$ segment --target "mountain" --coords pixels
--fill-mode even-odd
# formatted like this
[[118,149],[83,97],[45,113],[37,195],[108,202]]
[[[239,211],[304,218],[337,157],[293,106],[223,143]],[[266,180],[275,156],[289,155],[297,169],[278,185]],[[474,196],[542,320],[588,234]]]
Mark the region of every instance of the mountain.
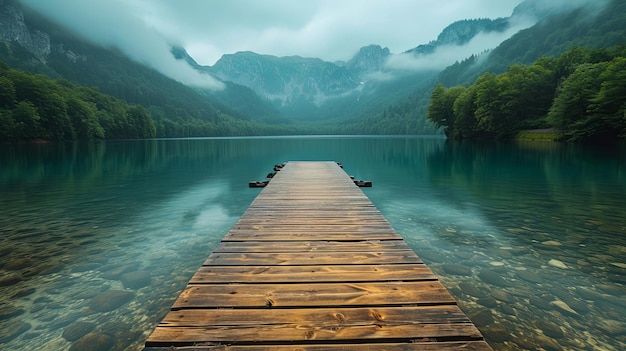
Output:
[[[208,73],[224,81],[229,81],[252,89],[258,96],[267,101],[286,118],[294,121],[345,125],[353,122],[358,124],[366,117],[383,113],[386,108],[407,98],[414,92],[430,85],[439,73],[441,68],[405,69],[392,67],[388,64],[391,58],[401,57],[407,59],[426,57],[442,47],[462,47],[478,35],[494,32],[502,33],[510,29],[513,24],[510,17],[497,19],[479,19],[458,21],[446,27],[436,39],[427,44],[421,45],[400,54],[392,54],[389,50],[378,45],[370,45],[362,48],[348,62],[326,62],[316,58],[307,58],[295,56],[287,57],[278,57],[250,52],[240,52],[223,56],[212,66],[199,66],[185,53],[179,53],[178,57],[185,60],[197,70]],[[423,133],[424,129],[420,130],[402,128],[398,132]]]
[[445,86],[469,84],[485,72],[502,73],[513,64],[531,64],[542,56],[554,57],[577,46],[592,48],[604,48],[623,44],[626,40],[626,3],[618,0],[589,2],[582,6],[576,7],[554,7],[541,0],[527,0],[515,8],[514,14],[527,16],[542,15],[537,24],[516,34],[483,56],[473,56],[461,62],[446,68],[439,76],[438,81]]
[[358,76],[362,79],[366,77],[363,75],[384,70],[384,67],[387,60],[391,55],[389,48],[383,48],[379,45],[370,45],[360,49],[358,53],[346,63],[346,67],[354,74]]
[[499,18],[494,20],[490,19],[472,19],[457,21],[446,27],[439,35],[436,40],[430,42],[411,49],[406,52],[417,55],[432,54],[437,48],[450,45],[461,46],[466,44],[479,34],[483,33],[500,32],[506,31],[510,25],[510,18]]
[[359,86],[358,78],[352,74],[348,69],[316,58],[305,58],[297,56],[285,57],[278,57],[267,55],[262,55],[251,52],[239,52],[234,54],[224,55],[211,67],[207,67],[206,71],[225,81],[230,81],[251,88],[259,95],[281,108],[298,103],[311,103],[316,106],[320,106],[330,98],[340,95],[350,93]]
[[546,10],[546,3],[540,0],[527,0],[516,8],[514,12],[518,15],[532,16],[538,14],[542,17],[537,24],[514,35],[489,52],[478,55],[474,55],[443,70],[429,86],[415,92],[402,102],[391,107],[399,112],[397,118],[408,122],[415,118],[414,110],[424,115],[430,102],[430,95],[438,84],[447,87],[472,84],[477,78],[487,72],[498,74],[506,71],[508,67],[517,64],[531,64],[543,56],[555,57],[575,47],[598,48],[606,48],[626,44],[626,2],[618,0],[587,2],[578,7],[551,7]]
[[[162,137],[261,134],[272,134],[281,133],[281,127],[271,123],[280,123],[280,113],[247,88],[233,84],[225,84],[225,89],[213,95],[203,90],[189,87],[137,62],[131,60],[119,51],[90,44],[39,14],[24,7],[16,0],[0,0],[0,59],[12,67],[36,73],[42,73],[56,79],[60,78],[89,87],[96,87],[102,92],[124,100],[129,103],[144,106],[156,123],[158,136]],[[234,95],[247,97],[245,106],[233,103]]]
[[[199,94],[212,100],[224,110],[230,111],[230,113],[244,119],[252,119],[263,122],[275,124],[278,123],[289,123],[273,105],[267,100],[260,97],[251,89],[245,86],[229,81],[223,81],[225,88],[217,91],[202,89],[195,89]],[[200,65],[181,47],[171,47],[171,54],[178,60],[182,60],[195,69],[202,72],[206,71],[205,67]]]

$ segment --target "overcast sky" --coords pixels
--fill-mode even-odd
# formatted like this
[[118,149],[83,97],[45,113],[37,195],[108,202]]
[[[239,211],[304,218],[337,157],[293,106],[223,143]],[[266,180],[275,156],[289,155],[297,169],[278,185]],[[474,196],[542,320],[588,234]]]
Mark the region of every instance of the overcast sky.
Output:
[[132,41],[149,32],[160,39],[183,45],[200,64],[212,65],[224,54],[248,50],[260,53],[280,56],[297,55],[308,57],[319,57],[329,61],[350,59],[361,47],[371,44],[378,44],[398,53],[435,39],[442,29],[453,22],[462,19],[508,17],[520,0],[232,0],[22,0],[26,4],[37,9],[69,27],[82,32],[88,39],[118,45],[122,40]]
[[[183,46],[197,62],[204,65],[212,65],[223,55],[247,50],[259,53],[280,56],[298,55],[306,57],[318,57],[328,61],[348,60],[363,46],[377,44],[390,49],[392,53],[399,53],[435,39],[447,25],[462,19],[509,17],[514,9],[522,0],[21,0],[26,4],[98,44],[117,47],[135,60],[146,63],[166,74],[186,83],[194,84],[197,74],[173,62],[168,56],[169,44]],[[491,38],[489,44],[496,43],[507,38]]]

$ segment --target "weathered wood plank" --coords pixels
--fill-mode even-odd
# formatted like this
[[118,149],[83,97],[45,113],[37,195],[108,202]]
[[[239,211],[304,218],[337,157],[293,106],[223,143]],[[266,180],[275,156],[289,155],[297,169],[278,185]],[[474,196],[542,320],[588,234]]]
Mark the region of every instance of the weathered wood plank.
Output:
[[166,315],[160,325],[166,327],[181,327],[185,326],[200,327],[240,325],[280,325],[299,324],[314,325],[320,327],[325,327],[338,325],[347,326],[378,325],[408,325],[442,323],[450,324],[457,323],[470,323],[469,318],[455,305],[444,305],[442,306],[406,306],[398,307],[348,308],[282,309],[265,308],[261,309],[191,309],[172,311]]
[[438,279],[425,264],[399,264],[397,265],[350,265],[284,266],[203,266],[192,277],[190,283],[195,284],[211,283],[215,284],[238,283],[315,283],[337,282],[341,283],[356,282],[418,281],[433,280]]
[[310,240],[306,241],[285,242],[283,241],[265,242],[222,242],[213,252],[290,252],[335,251],[350,252],[354,251],[359,252],[365,251],[369,252],[374,251],[407,250],[411,250],[407,244],[402,240],[379,240],[351,242],[331,241],[317,241]]
[[452,304],[456,302],[438,281],[416,282],[365,282],[332,284],[326,283],[294,284],[191,284],[187,286],[173,305],[173,309],[194,308],[217,308],[240,307],[260,308],[265,307],[297,307],[358,306],[377,305],[381,306],[404,305]]
[[275,224],[286,225],[347,225],[351,224],[370,225],[391,225],[382,216],[378,216],[369,218],[364,216],[331,217],[321,216],[311,218],[310,216],[305,215],[295,218],[291,216],[277,215],[265,217],[255,217],[253,218],[249,217],[243,218],[236,222],[235,227],[242,226]]
[[343,265],[378,264],[423,263],[413,251],[406,250],[404,251],[370,252],[328,252],[330,251],[316,252],[318,251],[304,253],[300,252],[294,253],[260,253],[256,252],[246,253],[233,253],[213,252],[204,263],[204,265],[229,265],[233,266],[260,265],[291,265],[289,266],[326,264]]
[[[193,346],[177,348],[173,350],[190,351],[207,351],[211,350],[230,351],[335,351],[339,350],[344,351],[450,351],[454,350],[477,351],[487,351],[491,349],[487,343],[483,341],[461,341],[439,342],[418,341],[419,338],[408,343],[391,343],[387,342],[379,343],[337,344],[303,344],[281,345],[237,345],[218,343],[211,345],[197,345]],[[172,348],[148,347],[143,351],[172,351]]]
[[315,239],[323,241],[337,241],[352,242],[360,240],[393,240],[402,239],[402,237],[395,233],[369,233],[371,234],[361,233],[351,234],[338,232],[316,233],[315,234],[304,232],[292,233],[288,232],[284,233],[270,233],[256,232],[252,233],[248,232],[240,233],[234,233],[230,232],[221,240],[226,242],[239,241],[287,241],[304,241],[312,239]]
[[403,340],[407,342],[414,339],[429,338],[447,340],[463,337],[470,340],[482,340],[481,334],[473,324],[469,323],[439,324],[430,323],[431,324],[398,325],[387,325],[337,326],[323,327],[309,325],[239,326],[177,327],[157,328],[150,338],[150,342],[156,344],[163,341],[178,343],[216,342],[235,343],[239,340],[262,340],[267,343],[282,342],[290,342],[294,340],[311,341],[369,341],[373,339],[381,339],[387,341],[394,340]]

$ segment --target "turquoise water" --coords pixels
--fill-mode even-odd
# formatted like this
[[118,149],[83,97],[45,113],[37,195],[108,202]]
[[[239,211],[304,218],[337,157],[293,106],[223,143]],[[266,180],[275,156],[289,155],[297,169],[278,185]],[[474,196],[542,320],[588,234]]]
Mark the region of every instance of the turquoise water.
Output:
[[360,179],[372,180],[375,187],[363,190],[438,276],[496,350],[626,350],[626,186],[626,152],[625,148],[601,149],[552,143],[482,144],[450,144],[441,138],[335,137],[195,139],[107,142],[86,144],[0,145],[0,348],[10,350],[86,350],[95,345],[107,350],[140,350],[146,337],[163,317],[187,281],[260,190],[246,187],[249,180],[262,180],[275,164],[290,160],[333,160],[342,162],[347,172]]

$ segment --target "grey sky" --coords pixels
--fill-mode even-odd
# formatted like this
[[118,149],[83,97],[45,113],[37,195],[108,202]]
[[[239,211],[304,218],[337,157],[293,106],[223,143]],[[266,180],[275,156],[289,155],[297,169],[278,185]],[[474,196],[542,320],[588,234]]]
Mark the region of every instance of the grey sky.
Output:
[[444,27],[459,19],[509,17],[519,0],[261,0],[54,0],[22,0],[26,4],[37,9],[96,42],[118,46],[138,45],[149,34],[158,40],[179,44],[186,48],[200,64],[211,65],[224,54],[248,50],[259,53],[281,56],[296,55],[321,58],[329,61],[350,59],[361,47],[371,44],[378,44],[398,53],[435,39]]

